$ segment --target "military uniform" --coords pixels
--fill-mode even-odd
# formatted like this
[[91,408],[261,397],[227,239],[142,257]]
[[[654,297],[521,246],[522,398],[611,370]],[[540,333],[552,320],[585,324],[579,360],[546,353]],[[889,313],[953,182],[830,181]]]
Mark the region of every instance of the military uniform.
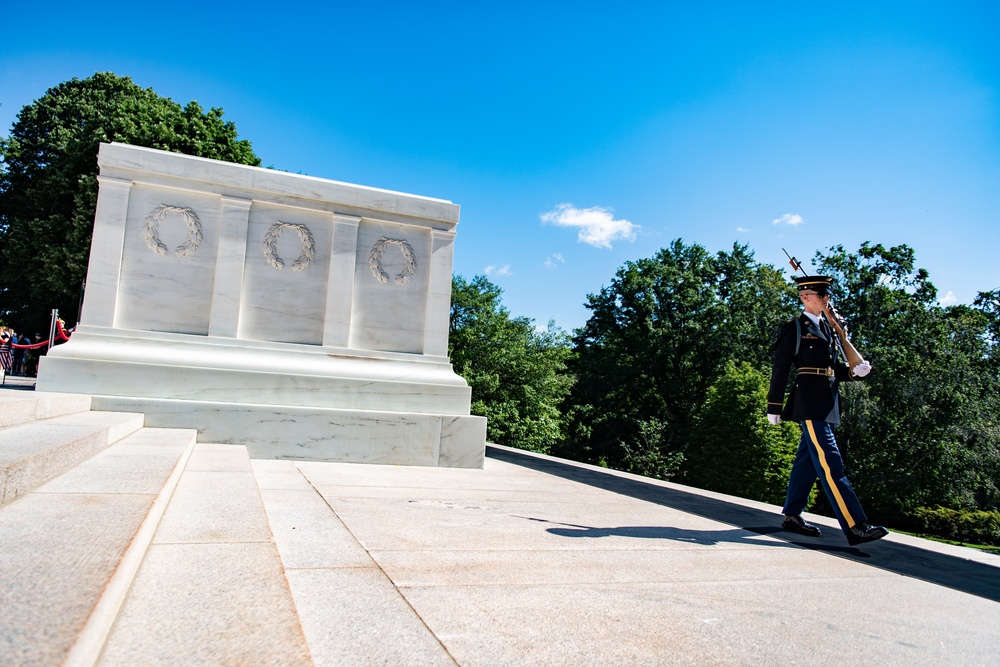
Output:
[[[781,414],[781,419],[799,422],[806,420],[821,420],[836,426],[840,424],[839,395],[839,382],[854,380],[847,365],[840,357],[832,332],[823,330],[829,326],[823,321],[819,327],[803,312],[798,318],[786,322],[780,329],[774,349],[774,361],[768,397],[768,414]],[[793,364],[799,371],[787,400],[784,400],[788,377]]]
[[[821,318],[816,322],[805,312],[798,317],[785,323],[780,329],[774,348],[774,360],[767,401],[767,414],[798,422],[802,429],[802,437],[792,466],[783,513],[786,517],[784,528],[819,537],[819,529],[803,521],[799,516],[807,504],[810,492],[818,476],[844,533],[852,544],[877,539],[886,534],[885,528],[867,526],[867,518],[845,473],[844,466],[833,432],[833,427],[840,424],[839,382],[857,380],[843,359],[830,324]],[[796,279],[800,290],[818,290],[824,295],[832,279],[820,276]],[[792,366],[798,370],[786,402],[785,389]]]

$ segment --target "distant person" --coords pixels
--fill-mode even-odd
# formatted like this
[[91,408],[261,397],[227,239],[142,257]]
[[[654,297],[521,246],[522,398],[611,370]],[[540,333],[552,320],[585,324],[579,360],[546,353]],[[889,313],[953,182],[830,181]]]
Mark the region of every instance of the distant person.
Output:
[[23,347],[14,348],[15,371],[18,376],[25,376],[27,373],[27,363],[30,351],[24,347],[30,345],[30,340],[27,335],[22,333],[17,344]]
[[[25,349],[21,347],[13,347],[12,354],[12,360],[13,364],[11,374],[18,376],[22,376],[24,372]],[[28,343],[27,337],[19,336],[14,332],[11,339],[12,345],[20,346]]]
[[5,373],[13,374],[13,341],[14,331],[5,326],[0,326],[0,365]]
[[38,344],[45,342],[40,333],[35,333],[32,345],[37,345],[40,347],[32,347],[29,351],[26,362],[26,375],[30,377],[37,377],[37,373],[39,357],[45,354],[47,346],[42,346]]
[[[845,474],[843,461],[832,430],[840,424],[839,382],[858,380],[871,372],[871,364],[858,356],[858,362],[852,370],[841,357],[844,345],[850,345],[829,303],[829,289],[833,279],[825,276],[795,277],[804,313],[781,326],[775,346],[767,409],[769,422],[776,426],[782,419],[798,421],[802,429],[802,437],[792,466],[784,509],[783,528],[806,536],[820,537],[821,529],[800,517],[818,476],[849,544],[854,545],[881,539],[889,533],[883,526],[871,526]],[[792,364],[798,369],[794,385],[785,403],[785,390]]]

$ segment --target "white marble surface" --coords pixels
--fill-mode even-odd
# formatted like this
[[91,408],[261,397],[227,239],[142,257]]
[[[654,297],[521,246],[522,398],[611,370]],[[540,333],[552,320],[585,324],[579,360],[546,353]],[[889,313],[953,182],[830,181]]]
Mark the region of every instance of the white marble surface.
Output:
[[254,193],[256,198],[325,207],[328,211],[336,209],[348,214],[361,215],[365,212],[378,212],[384,219],[422,221],[450,229],[457,225],[459,218],[459,206],[447,200],[346,183],[274,170],[229,163],[118,143],[102,144],[98,157],[102,175],[131,180],[137,174],[142,174],[141,180],[153,184],[166,184],[239,197],[246,193]]
[[[363,219],[358,230],[353,302],[354,306],[350,344],[353,348],[373,350],[389,350],[401,352],[423,352],[431,245],[429,231],[425,229]],[[408,267],[399,243],[406,243],[412,251],[414,261]],[[373,252],[377,257],[385,283],[375,277],[379,267],[372,268]],[[381,252],[376,252],[376,244],[387,239]]]
[[89,396],[43,392],[16,391],[18,392],[0,392],[0,428],[26,423],[38,420],[81,412],[89,411],[91,406],[91,400]]
[[[101,184],[82,323],[130,330],[171,332],[349,347],[370,350],[441,355],[446,354],[453,239],[460,209],[451,202],[119,144],[103,144],[100,151]],[[372,266],[373,250],[382,238],[391,242],[376,255],[388,280],[381,282]],[[405,242],[412,256],[407,264],[399,244]],[[309,235],[307,243],[297,229]]]
[[71,342],[60,346],[40,362],[38,382],[40,388],[56,387],[65,392],[188,400],[338,408],[396,412],[468,415],[472,391],[444,359],[415,361],[397,355],[394,359],[330,353],[331,349],[312,346],[259,342],[253,347],[230,340],[186,335],[162,335],[156,338],[96,333],[82,326]]
[[447,355],[448,347],[448,336],[450,325],[449,316],[441,313],[450,313],[450,302],[452,287],[452,269],[455,233],[451,231],[433,230],[431,234],[431,253],[427,293],[427,312],[423,350],[425,354],[440,355]]
[[[115,321],[115,326],[124,329],[166,331],[207,335],[213,296],[212,287],[217,266],[221,205],[221,198],[169,189],[135,185],[131,191],[124,236]],[[155,227],[156,236],[164,247],[165,254],[160,254],[150,248],[146,220],[161,206],[190,209],[196,213],[203,230],[200,244],[181,257],[179,248],[189,241],[189,229],[181,213],[174,211],[166,212]]]
[[[38,389],[129,399],[159,413],[158,425],[199,429],[204,438],[247,444],[256,453],[275,448],[280,429],[271,434],[262,424],[275,422],[301,408],[340,411],[360,415],[328,422],[329,415],[308,420],[312,427],[336,429],[338,437],[317,436],[329,460],[420,461],[419,465],[481,466],[485,444],[485,420],[469,418],[471,391],[447,361],[452,257],[459,207],[446,201],[118,144],[100,146],[101,186],[81,325],[69,342],[54,349],[40,363]],[[193,408],[197,405],[240,406],[222,413],[242,414],[253,429]],[[302,424],[295,429],[296,446],[313,441]]]
[[142,562],[97,664],[106,666],[165,665],[313,665],[288,588],[246,452],[238,446],[197,445]]
[[243,276],[243,267],[246,260],[248,225],[248,218],[252,201],[244,198],[220,197],[220,235],[209,325],[209,335],[224,337],[236,337],[238,332]]
[[132,183],[131,179],[111,177],[103,174],[98,176],[99,188],[91,250],[86,281],[86,298],[83,306],[82,320],[96,326],[114,326],[123,251],[126,219]]
[[438,466],[442,467],[465,468],[482,468],[484,459],[484,452],[478,447],[478,443],[485,442],[487,421],[486,417],[472,416],[467,417],[449,416],[442,416]]
[[461,416],[302,407],[112,396],[94,396],[94,409],[143,412],[146,427],[167,427],[181,422],[197,424],[199,442],[244,444],[252,458],[450,467],[455,468],[481,468],[484,460],[486,419],[478,416]]
[[350,337],[353,302],[353,279],[356,267],[357,243],[358,230],[361,219],[353,216],[334,215],[334,233],[329,273],[325,316],[323,346],[347,347]]
[[[328,284],[333,233],[333,217],[328,213],[255,202],[250,211],[238,338],[320,345],[323,339],[324,314],[328,289],[336,289],[340,286]],[[314,245],[313,258],[294,265],[302,255],[304,245],[296,228],[311,236]],[[269,232],[273,235],[275,251],[272,260],[277,266],[268,261],[262,249]],[[294,227],[275,228],[283,223]]]

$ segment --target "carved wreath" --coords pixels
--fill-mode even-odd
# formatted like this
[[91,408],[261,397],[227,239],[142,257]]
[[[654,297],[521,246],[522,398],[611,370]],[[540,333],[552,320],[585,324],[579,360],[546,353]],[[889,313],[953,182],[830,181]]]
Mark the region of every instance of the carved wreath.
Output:
[[193,255],[199,248],[203,240],[202,225],[196,213],[191,208],[161,205],[153,209],[145,219],[144,230],[144,239],[148,248],[157,254],[166,256],[168,249],[158,236],[158,229],[159,225],[169,213],[177,213],[183,218],[188,230],[185,242],[177,247],[174,252],[177,258]]
[[383,284],[388,283],[389,277],[382,267],[381,258],[388,246],[397,246],[401,251],[403,258],[403,271],[395,276],[395,284],[405,284],[415,272],[416,264],[412,247],[404,240],[381,237],[374,245],[369,256],[369,266],[374,277]]
[[284,261],[277,255],[276,244],[284,229],[292,229],[298,234],[301,244],[301,252],[299,256],[292,264],[292,271],[302,271],[309,265],[314,258],[315,252],[315,242],[308,228],[303,224],[293,224],[279,221],[271,226],[265,235],[262,247],[263,254],[270,265],[276,269],[283,269]]

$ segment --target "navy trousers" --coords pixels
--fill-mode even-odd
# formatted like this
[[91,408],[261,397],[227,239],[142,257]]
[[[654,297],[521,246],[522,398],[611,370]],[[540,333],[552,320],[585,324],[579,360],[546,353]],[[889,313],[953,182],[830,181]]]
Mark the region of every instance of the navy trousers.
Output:
[[843,462],[833,434],[832,426],[825,421],[807,420],[800,422],[802,436],[791,470],[787,494],[783,511],[784,515],[798,515],[805,509],[810,491],[818,477],[845,534],[851,527],[867,522],[867,518],[845,474]]

